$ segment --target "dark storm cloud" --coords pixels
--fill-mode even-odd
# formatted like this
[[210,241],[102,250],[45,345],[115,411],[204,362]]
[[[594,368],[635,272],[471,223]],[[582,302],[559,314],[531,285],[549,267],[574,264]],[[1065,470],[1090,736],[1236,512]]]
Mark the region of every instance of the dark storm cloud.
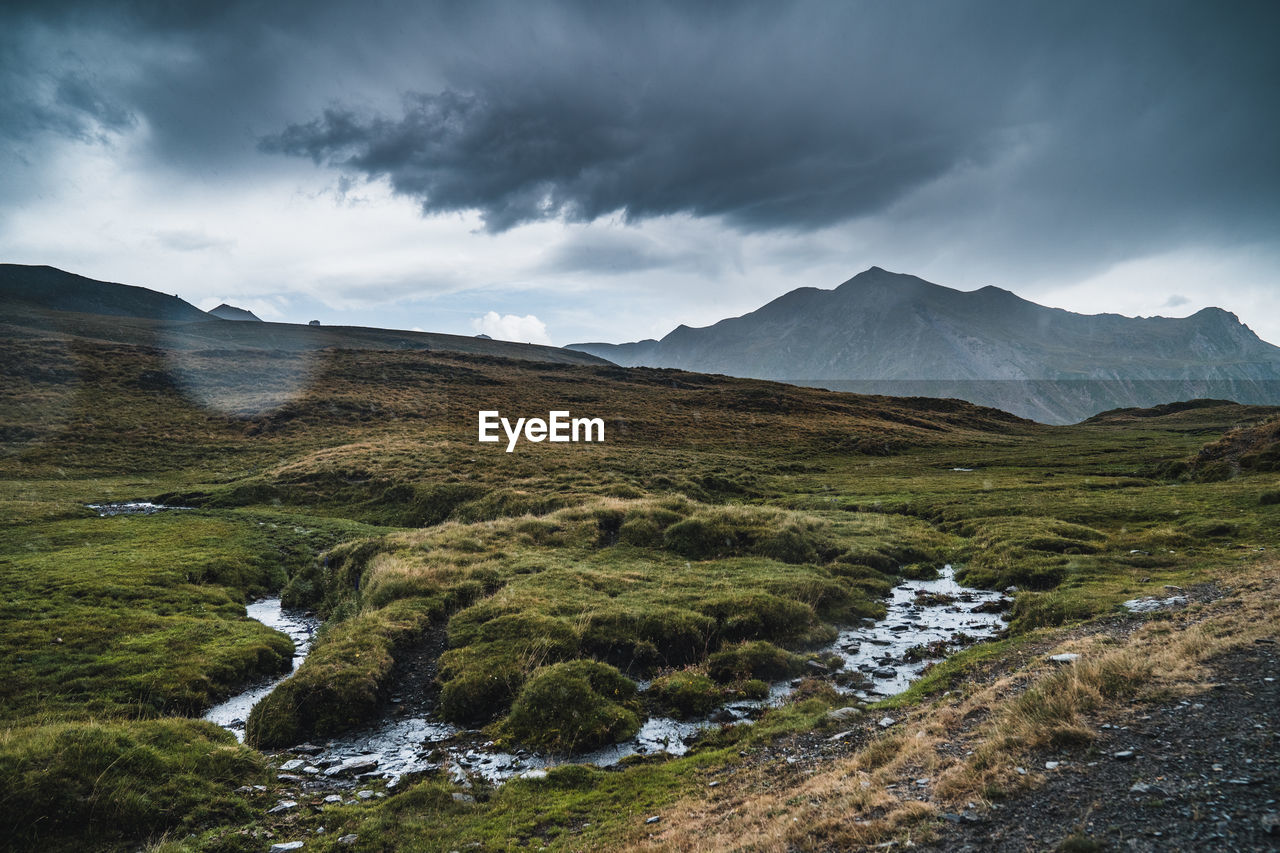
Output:
[[[495,47],[452,69],[451,87],[407,96],[394,114],[337,105],[262,140],[263,150],[303,156],[356,175],[383,180],[431,213],[478,210],[492,232],[551,217],[580,222],[619,212],[630,221],[672,214],[721,217],[740,228],[805,229],[883,212],[912,191],[966,171],[985,170],[1007,183],[1000,191],[1025,196],[1019,214],[1039,229],[1078,231],[1100,245],[1172,229],[1190,235],[1211,219],[1215,228],[1245,239],[1275,225],[1280,185],[1280,112],[1272,105],[1280,64],[1269,38],[1279,17],[1273,5],[1049,4],[967,3],[922,6],[827,4],[741,9],[718,16],[679,14],[666,7],[556,20],[525,41]],[[989,202],[975,186],[942,215],[963,215],[965,204]]]
[[[591,221],[616,214],[631,222],[670,215],[715,217],[741,230],[801,231],[858,219],[1027,259],[1056,262],[1075,257],[1111,259],[1186,243],[1272,240],[1280,221],[1280,114],[1274,105],[1280,58],[1273,44],[1280,4],[1177,2],[706,3],[391,3],[369,8],[345,3],[13,3],[0,16],[0,97],[5,135],[29,139],[42,132],[82,138],[146,125],[145,163],[229,181],[242,171],[270,169],[291,155],[336,169],[343,179],[383,180],[429,214],[477,211],[493,233],[538,220]],[[604,246],[560,258],[566,268],[643,267],[660,256],[620,245],[612,262]]]
[[95,141],[107,132],[118,132],[134,126],[136,119],[132,110],[113,93],[109,81],[100,80],[93,69],[80,62],[70,62],[55,70],[40,68],[37,46],[0,38],[0,106],[0,137],[22,141],[31,140],[46,132],[83,141]]
[[[336,107],[263,140],[263,150],[299,155],[371,178],[386,178],[397,192],[418,199],[427,213],[479,210],[492,231],[552,217],[583,223],[619,211],[630,221],[676,213],[724,217],[739,226],[805,228],[875,211],[908,189],[942,174],[961,160],[989,155],[1003,104],[978,98],[958,102],[936,73],[914,68],[906,79],[895,79],[895,71],[913,64],[878,42],[874,28],[840,6],[810,6],[806,13],[747,10],[726,16],[680,15],[662,7],[546,22],[535,35],[491,54],[492,64],[463,59],[450,71],[454,86],[436,93],[408,93],[398,115],[372,115],[352,107]],[[990,68],[971,68],[960,74],[978,91],[995,82]],[[945,56],[956,51],[932,28],[921,46]]]

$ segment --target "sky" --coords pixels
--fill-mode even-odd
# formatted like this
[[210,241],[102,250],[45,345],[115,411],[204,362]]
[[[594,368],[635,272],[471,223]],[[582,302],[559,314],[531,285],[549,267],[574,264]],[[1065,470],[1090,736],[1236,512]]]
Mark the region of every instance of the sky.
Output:
[[1037,302],[1084,313],[1185,316],[1212,304],[1232,311],[1266,340],[1280,344],[1280,15],[1276,2],[941,0],[806,2],[296,2],[33,2],[10,0],[0,7],[0,262],[41,264],[179,295],[206,310],[226,300],[268,320],[372,325],[553,343],[638,340],[744,313],[798,286],[832,288],[873,264],[967,291],[992,284]]

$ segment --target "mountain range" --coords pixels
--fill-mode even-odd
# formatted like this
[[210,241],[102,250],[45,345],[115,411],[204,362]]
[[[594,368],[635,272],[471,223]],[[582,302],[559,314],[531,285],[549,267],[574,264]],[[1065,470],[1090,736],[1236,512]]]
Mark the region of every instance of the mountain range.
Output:
[[1107,409],[1154,405],[1204,396],[1267,404],[1280,403],[1280,348],[1263,341],[1230,312],[1208,307],[1186,318],[1136,318],[1112,314],[1084,315],[1040,305],[992,285],[967,293],[873,266],[831,290],[806,287],[793,290],[752,312],[699,329],[681,325],[662,339],[622,344],[582,343],[568,346],[626,366],[667,367],[875,394],[956,397],[1049,423],[1073,423]]

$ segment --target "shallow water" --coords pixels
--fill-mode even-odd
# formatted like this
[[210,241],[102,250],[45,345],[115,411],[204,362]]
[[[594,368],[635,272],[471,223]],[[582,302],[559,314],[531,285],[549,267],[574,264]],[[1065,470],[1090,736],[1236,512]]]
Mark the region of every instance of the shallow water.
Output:
[[[296,769],[315,778],[347,779],[341,764],[376,756],[376,769],[364,768],[355,776],[383,776],[393,783],[403,775],[443,767],[459,782],[474,775],[496,783],[517,776],[538,776],[551,766],[568,761],[609,767],[629,756],[662,752],[682,756],[702,731],[722,724],[710,719],[686,721],[651,716],[634,738],[571,759],[552,757],[524,750],[501,752],[481,732],[461,730],[446,722],[418,717],[379,720],[367,728],[326,742]],[[961,587],[949,564],[935,581],[907,581],[892,590],[885,619],[846,628],[824,652],[838,654],[845,662],[845,669],[862,673],[867,681],[860,686],[836,689],[870,700],[904,691],[928,664],[964,646],[992,637],[1005,626],[998,613],[974,613],[973,608],[1003,599],[1000,593]],[[290,635],[295,640],[295,669],[307,653],[317,621],[300,613],[282,611],[276,598],[249,604],[249,615]],[[253,705],[281,681],[284,676],[257,685],[209,711],[204,718],[225,726],[243,740],[245,718]],[[781,705],[798,681],[775,682],[767,700],[734,702],[724,707],[736,722],[750,722],[763,707]],[[931,655],[914,662],[904,660],[909,648],[934,644]],[[919,594],[935,596],[931,603],[918,601]]]
[[88,504],[87,507],[97,512],[100,517],[106,517],[120,515],[132,515],[143,514],[148,515],[163,511],[174,510],[186,510],[192,508],[157,504],[146,501],[133,501],[101,504]]
[[[992,637],[1006,626],[999,614],[973,612],[974,608],[1005,599],[1003,593],[964,587],[955,581],[953,568],[948,564],[939,573],[938,579],[929,581],[907,581],[894,588],[883,620],[844,630],[830,649],[844,657],[847,670],[858,670],[872,679],[871,686],[850,691],[869,699],[901,693],[919,677],[925,667],[946,655],[925,653],[921,660],[910,662],[904,660],[909,649],[939,643],[952,651]],[[931,604],[916,597],[922,595],[936,597]]]
[[206,712],[203,718],[231,730],[240,742],[244,740],[245,722],[251,708],[291,674],[298,667],[309,652],[313,634],[319,626],[319,619],[300,611],[282,609],[280,598],[269,598],[250,603],[246,608],[248,616],[289,636],[294,643],[294,654],[289,672],[281,675],[264,679]]

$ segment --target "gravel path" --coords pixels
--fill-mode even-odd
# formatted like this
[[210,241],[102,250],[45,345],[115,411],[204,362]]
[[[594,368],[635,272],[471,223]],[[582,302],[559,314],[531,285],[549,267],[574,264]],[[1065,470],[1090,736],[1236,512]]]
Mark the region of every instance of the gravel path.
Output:
[[[939,840],[928,849],[968,853],[972,851],[1280,851],[1280,658],[1280,645],[1260,643],[1210,661],[1216,687],[1190,698],[1136,709],[1131,717],[1103,729],[1094,744],[1076,751],[1041,755],[1034,770],[1047,776],[1044,785],[991,809],[980,823],[944,823]],[[1048,769],[1044,762],[1060,762],[1056,768]]]

